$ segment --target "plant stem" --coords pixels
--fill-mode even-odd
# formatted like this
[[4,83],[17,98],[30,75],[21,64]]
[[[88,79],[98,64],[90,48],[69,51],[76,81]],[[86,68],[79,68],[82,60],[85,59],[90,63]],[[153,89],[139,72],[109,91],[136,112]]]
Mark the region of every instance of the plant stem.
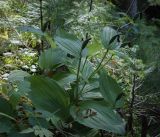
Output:
[[109,50],[107,48],[107,50],[104,55],[103,57],[96,70],[98,70],[102,64],[104,60],[105,59],[107,54]]
[[[43,3],[42,2],[44,1],[40,0],[40,14],[41,28],[42,32],[43,30],[43,12],[42,7],[43,9]],[[41,48],[40,52],[42,50],[43,52],[44,44],[43,40],[41,40],[41,41]]]
[[[89,78],[89,79],[98,71],[102,68],[112,59],[113,55],[109,58],[107,62],[103,65],[102,64],[108,52],[109,51],[106,51],[103,58],[102,59],[96,70],[93,72]],[[82,93],[82,92],[85,87],[87,83],[85,82],[80,92],[81,95]],[[85,64],[87,59],[86,57]],[[83,67],[84,69],[84,66]]]
[[103,56],[103,57],[100,62],[96,69],[95,70],[90,76],[89,79],[95,74],[96,74],[96,73],[99,69],[101,66],[103,62],[106,57],[107,53],[108,55],[109,50],[107,48],[107,50]]
[[92,11],[93,1],[94,0],[90,0],[90,4],[89,11],[90,13]]
[[[113,55],[106,61],[108,62],[106,62],[102,65],[101,65],[97,71],[101,70],[104,66],[105,68],[105,64],[106,66],[111,59],[112,59]],[[96,72],[95,71],[95,73],[96,73]]]
[[15,122],[16,122],[18,121],[14,118],[4,113],[1,113],[0,111],[0,115],[10,119],[14,121]]
[[136,76],[134,73],[133,78],[133,84],[131,94],[132,95],[130,107],[130,113],[129,111],[130,115],[130,116],[128,120],[128,130],[132,132],[131,133],[132,137],[134,137],[133,123],[133,107],[135,98],[135,94],[136,82]]
[[43,27],[43,17],[42,4],[42,0],[40,0],[40,15],[41,27],[41,31]]
[[76,79],[77,83],[76,85],[77,87],[75,94],[75,101],[77,102],[79,99],[79,76],[81,63],[82,57],[82,50],[84,49],[81,49],[80,54],[80,56],[78,64],[77,77]]

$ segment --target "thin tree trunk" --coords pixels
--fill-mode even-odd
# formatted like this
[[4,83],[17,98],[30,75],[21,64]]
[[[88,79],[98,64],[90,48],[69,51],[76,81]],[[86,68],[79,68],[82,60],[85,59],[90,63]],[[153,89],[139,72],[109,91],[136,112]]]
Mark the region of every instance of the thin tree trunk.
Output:
[[148,126],[147,117],[143,115],[141,119],[142,119],[142,126],[141,133],[141,137],[147,137],[147,132]]
[[138,11],[138,1],[136,0],[130,0],[129,5],[128,12],[130,16],[134,18],[136,15]]
[[133,78],[133,84],[131,94],[132,95],[130,107],[129,109],[130,109],[129,115],[130,113],[130,115],[128,119],[128,129],[131,133],[131,136],[134,137],[134,133],[133,124],[133,111],[134,107],[133,109],[135,99],[135,95],[136,81],[136,77],[134,73]]
[[[41,28],[42,32],[43,30],[43,8],[42,10],[43,6],[43,3],[42,2],[44,1],[40,0],[40,14]],[[41,38],[41,43],[40,52],[43,51],[44,45],[44,43],[42,39]],[[39,54],[40,54],[40,53],[39,52]]]
[[90,5],[89,12],[91,12],[92,11],[93,1],[94,0],[90,0]]

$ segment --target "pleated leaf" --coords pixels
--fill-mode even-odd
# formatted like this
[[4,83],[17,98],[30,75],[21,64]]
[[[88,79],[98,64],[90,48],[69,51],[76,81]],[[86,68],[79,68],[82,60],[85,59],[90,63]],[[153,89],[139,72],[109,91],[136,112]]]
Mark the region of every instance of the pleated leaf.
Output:
[[55,49],[51,48],[47,50],[42,53],[39,58],[39,65],[41,69],[53,69],[53,67],[57,65],[62,63],[64,60],[66,56],[66,53],[60,49],[58,48]]
[[114,29],[110,27],[106,27],[102,30],[101,35],[101,40],[104,47],[109,50],[113,50],[114,49],[118,46],[116,41],[114,39],[114,42],[113,40],[111,44],[111,42],[112,38],[117,35],[116,29],[115,31]]
[[54,80],[40,76],[33,76],[28,78],[31,84],[31,92],[29,92],[29,96],[35,106],[37,106],[37,108],[48,111],[52,113],[59,113],[63,111],[64,116],[65,115],[65,111],[69,105],[69,98],[65,91],[57,84]]
[[122,90],[116,81],[117,80],[115,80],[111,77],[104,71],[103,70],[100,74],[99,82],[100,86],[100,91],[106,102],[107,102],[113,106],[115,105],[118,98],[122,93]]
[[115,133],[120,134],[124,134],[125,132],[125,123],[123,120],[116,111],[104,105],[104,103],[101,103],[93,101],[87,101],[82,103],[78,106],[72,106],[70,110],[70,112],[75,121],[79,122],[81,124],[94,129],[101,129],[106,131]]
[[82,46],[82,42],[77,38],[75,36],[62,31],[59,31],[55,37],[54,38],[55,41],[58,46],[59,47],[66,52],[72,55],[72,56],[79,57],[80,57],[80,54]]

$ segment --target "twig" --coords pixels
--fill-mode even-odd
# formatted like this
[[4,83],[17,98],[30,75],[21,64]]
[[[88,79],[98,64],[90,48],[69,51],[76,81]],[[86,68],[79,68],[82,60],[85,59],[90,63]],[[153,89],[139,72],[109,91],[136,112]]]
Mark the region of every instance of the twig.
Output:
[[133,123],[133,107],[135,98],[135,94],[136,80],[136,76],[134,73],[133,78],[133,84],[131,94],[132,98],[131,99],[130,110],[129,114],[130,112],[130,116],[128,120],[128,130],[132,132],[131,133],[132,137],[134,137]]
[[[42,32],[43,30],[43,9],[42,11],[43,5],[43,0],[40,0],[40,13],[41,27]],[[43,40],[41,40],[41,50],[39,49],[37,50],[41,51],[42,50],[43,52],[44,44]],[[39,46],[39,48],[40,48],[40,47]]]
[[93,1],[94,0],[90,0],[90,5],[89,12],[91,12],[92,11]]

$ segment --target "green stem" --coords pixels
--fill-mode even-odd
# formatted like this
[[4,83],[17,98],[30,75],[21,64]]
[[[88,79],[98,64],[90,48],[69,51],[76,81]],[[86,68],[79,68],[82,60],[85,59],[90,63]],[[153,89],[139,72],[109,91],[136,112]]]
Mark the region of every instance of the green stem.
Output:
[[110,60],[112,59],[113,55],[107,60],[107,62],[100,66],[98,70],[97,71],[97,72],[103,68],[103,67],[107,65]]
[[[42,11],[43,5],[43,0],[40,0],[40,17],[41,25],[40,23],[41,27],[42,32],[43,30],[43,9]],[[41,45],[40,49],[38,49],[40,52],[43,51],[44,45],[43,39],[41,39]],[[40,54],[40,53],[39,52],[39,54]]]
[[78,101],[79,97],[79,76],[81,63],[82,57],[82,50],[84,49],[81,49],[80,54],[80,58],[78,64],[77,76],[76,80],[77,82],[77,86],[76,84],[77,88],[75,93],[75,97],[76,103]]
[[[101,69],[112,59],[113,55],[109,58],[107,62],[103,65],[102,64],[109,50],[107,50],[104,55],[101,61],[96,69],[91,75],[89,78],[89,79]],[[80,94],[82,94],[82,92],[84,89],[87,83],[85,82],[81,90],[80,89]]]
[[80,91],[80,95],[82,95],[82,93],[87,83],[85,82],[81,90]]
[[4,113],[0,112],[0,115],[10,119],[16,122],[17,122],[17,120],[11,116],[8,115]]
[[95,70],[91,75],[89,78],[89,79],[94,75],[95,75],[101,66],[109,51],[108,48],[107,50],[103,56],[103,57],[100,62],[96,69]]

